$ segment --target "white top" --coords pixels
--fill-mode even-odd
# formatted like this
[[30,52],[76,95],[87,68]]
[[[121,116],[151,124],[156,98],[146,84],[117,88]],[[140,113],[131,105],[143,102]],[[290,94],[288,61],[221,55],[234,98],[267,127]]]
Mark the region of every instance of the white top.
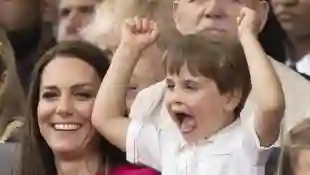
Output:
[[[305,74],[309,76],[310,76],[310,53],[308,54],[301,59],[296,63],[296,68],[298,72]],[[292,64],[290,60],[288,60],[287,64],[290,65]]]
[[252,127],[247,127],[241,124],[240,120],[235,121],[235,122],[208,139],[193,144],[189,144],[185,142],[175,142],[175,135],[167,130],[162,130],[149,123],[146,123],[140,120],[132,120],[129,126],[127,137],[126,150],[128,162],[136,163],[141,163],[154,168],[162,172],[163,175],[264,175],[265,171],[264,168],[270,153],[271,149],[265,149],[260,147],[260,144],[252,125],[246,125]]

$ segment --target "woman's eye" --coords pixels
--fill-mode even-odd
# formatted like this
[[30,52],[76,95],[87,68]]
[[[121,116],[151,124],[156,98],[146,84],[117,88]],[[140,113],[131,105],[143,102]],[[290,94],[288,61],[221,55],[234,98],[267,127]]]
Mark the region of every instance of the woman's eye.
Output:
[[87,100],[93,97],[94,96],[90,93],[76,93],[76,95],[75,95],[78,99],[79,100],[83,101],[86,100]]
[[58,97],[58,94],[55,92],[45,92],[42,94],[42,98],[45,99],[50,100],[54,99]]

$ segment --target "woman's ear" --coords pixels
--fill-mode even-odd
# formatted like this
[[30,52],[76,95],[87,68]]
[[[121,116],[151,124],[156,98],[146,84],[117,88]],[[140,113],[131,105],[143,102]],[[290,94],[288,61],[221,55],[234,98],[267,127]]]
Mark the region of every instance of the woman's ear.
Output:
[[259,7],[259,14],[261,23],[260,24],[260,31],[259,29],[260,33],[264,28],[266,24],[268,19],[268,15],[269,13],[270,7],[267,1],[263,0],[261,2],[260,0]]

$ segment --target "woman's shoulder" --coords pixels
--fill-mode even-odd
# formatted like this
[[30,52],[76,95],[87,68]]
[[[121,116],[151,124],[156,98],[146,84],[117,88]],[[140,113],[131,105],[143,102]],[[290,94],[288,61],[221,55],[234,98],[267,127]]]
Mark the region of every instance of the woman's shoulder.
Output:
[[[159,175],[159,173],[153,169],[144,166],[140,166],[129,164],[125,164],[127,165],[121,165],[116,167],[112,169],[110,175]],[[104,173],[98,173],[95,175],[104,175]]]

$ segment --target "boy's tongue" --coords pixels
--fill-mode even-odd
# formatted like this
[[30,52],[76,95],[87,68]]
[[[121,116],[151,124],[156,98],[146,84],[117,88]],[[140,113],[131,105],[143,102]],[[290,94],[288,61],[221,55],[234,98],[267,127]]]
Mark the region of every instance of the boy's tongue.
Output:
[[195,120],[193,120],[195,119],[189,116],[186,117],[184,117],[184,118],[180,125],[180,129],[182,133],[188,133],[192,131],[196,126],[197,124]]

